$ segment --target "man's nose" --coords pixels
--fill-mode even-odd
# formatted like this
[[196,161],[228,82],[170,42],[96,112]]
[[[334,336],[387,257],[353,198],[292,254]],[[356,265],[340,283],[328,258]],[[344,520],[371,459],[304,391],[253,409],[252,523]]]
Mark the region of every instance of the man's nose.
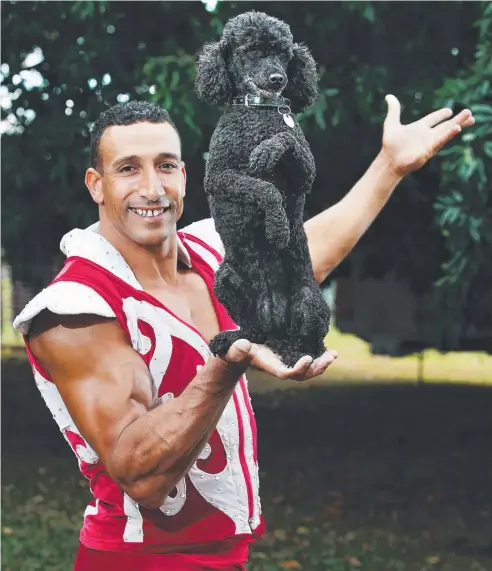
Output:
[[146,198],[152,201],[156,201],[164,192],[163,186],[161,181],[153,169],[152,172],[147,174],[142,178],[139,192],[141,196]]

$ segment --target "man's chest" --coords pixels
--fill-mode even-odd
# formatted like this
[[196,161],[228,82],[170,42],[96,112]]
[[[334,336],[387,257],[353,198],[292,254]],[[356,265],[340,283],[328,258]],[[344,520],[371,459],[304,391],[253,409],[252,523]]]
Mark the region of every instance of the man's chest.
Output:
[[220,329],[214,305],[206,284],[200,275],[191,271],[182,274],[178,287],[161,287],[153,289],[146,289],[147,292],[153,296],[184,322],[194,327],[198,330],[208,343],[213,337],[219,333]]

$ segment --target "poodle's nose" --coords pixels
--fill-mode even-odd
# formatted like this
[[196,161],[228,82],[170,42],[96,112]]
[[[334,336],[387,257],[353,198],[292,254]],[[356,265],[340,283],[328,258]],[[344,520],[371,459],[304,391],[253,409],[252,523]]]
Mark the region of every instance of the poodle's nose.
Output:
[[278,73],[274,73],[269,76],[269,80],[270,82],[273,86],[277,86],[283,82],[284,78],[282,74]]

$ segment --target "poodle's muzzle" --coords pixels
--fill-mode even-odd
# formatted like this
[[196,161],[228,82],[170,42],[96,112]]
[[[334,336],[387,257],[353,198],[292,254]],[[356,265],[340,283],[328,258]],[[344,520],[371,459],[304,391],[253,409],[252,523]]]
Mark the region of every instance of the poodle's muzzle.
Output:
[[249,60],[244,70],[246,79],[246,83],[249,89],[252,90],[253,94],[266,96],[275,94],[280,95],[288,83],[286,72],[280,62],[267,58],[263,60]]

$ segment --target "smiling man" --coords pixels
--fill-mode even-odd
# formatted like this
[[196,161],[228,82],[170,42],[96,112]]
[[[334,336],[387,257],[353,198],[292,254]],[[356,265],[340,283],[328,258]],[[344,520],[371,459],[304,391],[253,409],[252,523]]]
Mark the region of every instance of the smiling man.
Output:
[[[99,222],[85,230],[75,229],[62,238],[61,249],[68,258],[63,269],[48,287],[35,297],[13,323],[24,336],[37,387],[77,458],[94,498],[85,511],[74,571],[144,571],[208,569],[244,569],[250,543],[264,531],[259,495],[256,428],[244,374],[251,365],[284,379],[305,380],[322,374],[338,355],[330,350],[314,362],[307,356],[287,370],[269,350],[243,339],[235,343],[223,360],[211,355],[207,344],[219,331],[237,327],[213,295],[213,276],[221,260],[221,243],[211,220],[200,221],[178,232],[177,223],[183,213],[186,179],[179,136],[167,112],[149,103],[134,102],[110,108],[95,122],[92,133],[92,167],[86,171],[85,183],[99,211]],[[451,119],[451,110],[440,110],[409,126],[400,125],[398,100],[389,96],[382,150],[364,176],[342,201],[305,224],[315,276],[320,283],[349,252],[380,211],[403,176],[425,163],[441,146],[474,120],[468,110]]]

